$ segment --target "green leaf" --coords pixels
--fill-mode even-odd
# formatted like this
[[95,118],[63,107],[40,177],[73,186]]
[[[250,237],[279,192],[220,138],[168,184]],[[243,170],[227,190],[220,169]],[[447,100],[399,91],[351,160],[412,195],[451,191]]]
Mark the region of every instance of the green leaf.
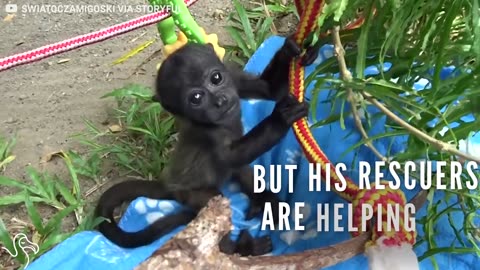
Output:
[[31,187],[28,185],[21,182],[17,180],[0,175],[0,186],[8,186],[15,187],[19,188],[23,190],[24,189],[31,190]]
[[30,167],[27,168],[27,173],[29,177],[32,181],[34,185],[35,189],[35,193],[44,197],[44,198],[48,198],[51,199],[51,198],[48,193],[47,188],[44,184],[39,174],[34,168]]
[[141,85],[137,84],[132,84],[122,88],[116,89],[102,96],[101,97],[101,98],[112,97],[120,98],[133,97],[140,98],[144,100],[151,100],[152,94],[153,93],[151,89]]
[[[76,200],[81,200],[81,192],[80,185],[77,173],[72,163],[72,161],[70,157],[69,157],[67,153],[63,153],[63,159],[68,169],[70,176],[70,180],[71,180],[73,184],[73,189],[72,191],[73,195],[78,199]],[[66,192],[65,193],[66,189],[60,190],[62,188],[60,183],[60,185],[56,185],[55,187],[60,187],[60,189],[58,189],[59,193],[63,191],[62,195],[66,196],[68,197],[67,193],[71,193],[70,192]],[[68,199],[65,197],[66,200],[74,201],[72,197]]]
[[0,218],[0,241],[5,248],[6,248],[11,252],[13,252],[15,248],[14,247],[13,241],[1,217]]
[[30,194],[26,193],[24,197],[25,203],[26,208],[30,219],[35,228],[40,234],[44,234],[44,229],[42,220],[40,215],[33,203],[30,199]]
[[[0,206],[4,206],[13,205],[21,203],[24,203],[26,193],[27,195],[28,193],[24,191],[22,191],[15,194],[9,195],[5,195],[0,197]],[[31,197],[30,199],[35,202],[43,202],[46,200],[45,199],[38,197]]]
[[45,226],[44,230],[45,234],[49,234],[53,232],[56,228],[61,228],[62,222],[63,219],[74,212],[79,206],[79,204],[75,204],[67,207],[63,209],[57,213],[52,217],[49,220]]
[[367,44],[368,40],[368,34],[372,23],[373,11],[374,3],[377,1],[370,0],[368,7],[367,5],[367,10],[366,14],[365,21],[361,28],[361,33],[358,42],[358,47],[359,51],[357,57],[356,65],[355,70],[355,74],[356,78],[364,78],[364,72],[366,65],[365,66],[366,58],[366,54],[368,46]]
[[155,137],[153,133],[148,130],[147,130],[143,128],[137,127],[133,127],[131,126],[126,128],[129,130],[138,131],[138,132],[143,133],[150,136]]
[[256,44],[256,48],[258,43],[259,46],[263,41],[267,39],[267,38],[270,34],[270,28],[273,22],[273,18],[269,17],[268,17],[264,19],[261,25],[256,33],[257,35]]
[[335,9],[334,16],[334,20],[338,22],[342,16],[345,10],[346,9],[349,2],[348,0],[340,0],[338,1],[334,1],[337,3],[337,7]]
[[238,30],[233,27],[229,26],[226,26],[225,28],[235,42],[240,48],[241,49],[243,54],[247,57],[251,57],[252,53],[251,48],[250,50],[247,44],[243,39],[240,34]]
[[249,50],[255,50],[256,48],[256,44],[254,34],[251,27],[250,22],[247,15],[244,7],[240,4],[238,0],[233,0],[234,6],[240,19],[243,29],[244,32],[246,36],[246,43]]
[[60,182],[56,182],[56,187],[59,192],[65,200],[66,201],[71,205],[77,203],[77,199],[72,193],[69,188],[66,187],[65,184],[59,181]]

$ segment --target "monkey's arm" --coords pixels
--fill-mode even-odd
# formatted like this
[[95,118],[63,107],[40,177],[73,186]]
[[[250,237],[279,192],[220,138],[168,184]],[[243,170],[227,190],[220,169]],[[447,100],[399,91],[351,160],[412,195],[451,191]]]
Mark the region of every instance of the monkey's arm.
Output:
[[246,99],[251,98],[277,101],[284,97],[288,94],[288,77],[290,61],[301,53],[300,49],[290,37],[285,39],[283,46],[276,52],[274,56],[260,76],[255,76],[242,71],[232,72],[233,79],[238,91],[240,98]]
[[[232,70],[232,75],[239,94],[240,98],[251,98],[271,100],[277,101],[286,96],[288,92],[289,69],[290,63],[293,59],[301,54],[301,48],[296,44],[291,36],[286,38],[282,47],[276,52],[274,56],[260,76],[256,76],[240,71],[236,72]],[[302,59],[302,66],[310,65],[317,57],[319,48],[315,47],[309,47]]]
[[270,149],[284,137],[293,123],[299,119],[308,115],[308,104],[304,103],[299,103],[293,96],[289,95],[277,103],[272,113],[244,136],[230,144],[228,148],[222,154],[225,161],[232,167],[239,167],[246,164],[249,164],[261,155]]
[[271,93],[271,88],[266,80],[262,80],[257,76],[250,74],[239,69],[235,69],[230,66],[229,70],[240,98],[245,99],[250,99],[275,100],[277,99],[273,93]]

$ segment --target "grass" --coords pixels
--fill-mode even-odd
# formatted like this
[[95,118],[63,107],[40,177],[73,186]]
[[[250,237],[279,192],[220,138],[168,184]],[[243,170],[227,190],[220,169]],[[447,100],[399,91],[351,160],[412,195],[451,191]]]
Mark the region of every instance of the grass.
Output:
[[[115,98],[118,106],[115,111],[116,124],[110,126],[104,131],[100,127],[93,125],[91,121],[85,120],[87,132],[74,136],[81,142],[90,147],[90,152],[80,154],[72,150],[59,154],[68,170],[69,174],[68,179],[61,179],[57,176],[42,172],[30,167],[25,171],[30,181],[26,183],[0,175],[0,186],[18,189],[16,193],[0,198],[0,206],[24,205],[29,218],[28,225],[21,231],[9,232],[5,226],[4,221],[0,220],[0,240],[7,249],[14,251],[13,236],[19,233],[24,233],[32,237],[39,247],[38,253],[30,253],[28,257],[21,253],[14,259],[24,266],[28,259],[32,261],[39,256],[70,236],[81,231],[93,229],[100,220],[94,220],[92,216],[92,205],[88,204],[86,192],[81,190],[80,177],[94,181],[97,185],[101,183],[101,172],[106,160],[112,161],[114,165],[122,168],[125,174],[132,174],[145,178],[155,178],[167,161],[166,157],[171,144],[175,138],[172,118],[164,113],[158,103],[151,102],[151,90],[138,85],[130,85],[123,88],[114,90],[103,98]],[[0,146],[2,153],[2,161],[12,160],[12,147],[15,140],[7,141],[3,140]],[[75,230],[67,231],[63,229],[64,221],[66,217],[75,218]],[[44,206],[52,209],[55,213],[46,221],[40,217]],[[5,166],[9,162],[2,162]]]
[[267,38],[273,34],[277,34],[274,23],[275,19],[291,13],[295,11],[294,5],[290,1],[287,5],[283,5],[280,0],[271,0],[260,3],[252,2],[257,4],[249,10],[245,7],[237,0],[233,0],[235,11],[229,14],[228,18],[229,24],[226,28],[230,36],[236,44],[232,46],[224,46],[227,50],[226,58],[242,66],[244,66],[248,60],[263,42]]
[[15,160],[15,155],[12,154],[12,150],[16,143],[16,139],[17,138],[13,137],[9,139],[2,137],[0,137],[0,171],[4,171],[5,170],[7,165]]
[[[31,238],[39,247],[38,252],[32,252],[27,256],[21,252],[15,259],[21,266],[25,266],[28,260],[33,260],[73,234],[81,231],[93,229],[101,219],[93,219],[92,213],[93,207],[87,199],[89,192],[81,189],[81,179],[93,181],[97,186],[102,184],[102,171],[106,162],[110,162],[124,174],[132,175],[144,178],[155,179],[167,162],[167,155],[175,138],[175,131],[172,117],[166,114],[159,104],[151,101],[151,89],[138,85],[128,85],[123,88],[113,90],[102,98],[114,98],[118,102],[113,116],[116,122],[107,127],[95,126],[91,121],[85,120],[87,132],[73,135],[78,141],[88,146],[89,151],[81,154],[73,150],[62,152],[57,154],[63,161],[69,173],[66,179],[44,172],[40,172],[32,167],[27,168],[28,183],[0,175],[0,186],[13,188],[17,190],[14,194],[0,197],[0,207],[24,205],[29,220],[21,231],[9,231],[0,218],[0,241],[8,250],[13,251],[16,244],[13,237],[22,232]],[[3,140],[0,149],[3,150],[2,161],[11,159],[14,140]],[[66,218],[74,219],[75,226],[74,230],[66,231],[64,227]],[[40,213],[44,211],[46,206],[54,214],[45,220]]]
[[123,174],[134,174],[147,179],[157,178],[165,165],[168,161],[167,157],[172,145],[176,138],[173,118],[162,109],[158,102],[151,102],[152,90],[140,85],[127,85],[127,86],[113,91],[102,98],[114,98],[117,102],[117,107],[114,115],[116,122],[104,130],[87,120],[85,121],[88,128],[87,133],[77,135],[78,140],[89,147],[90,151],[84,176],[94,176],[98,179],[98,169],[102,162],[101,157],[106,157],[123,170]]
[[[91,213],[91,207],[86,204],[86,199],[82,192],[78,176],[70,158],[67,153],[63,153],[62,158],[69,172],[67,184],[58,177],[44,172],[40,172],[31,167],[27,168],[27,173],[29,181],[25,183],[21,181],[0,175],[0,186],[7,187],[11,187],[19,191],[11,195],[4,196],[0,198],[0,207],[10,206],[24,204],[29,220],[22,230],[10,233],[7,229],[3,220],[0,219],[0,240],[5,247],[11,251],[15,250],[14,244],[19,248],[19,243],[13,241],[12,235],[17,235],[23,233],[32,237],[33,242],[38,245],[38,250],[27,255],[20,252],[15,258],[23,267],[29,259],[30,262],[73,234],[83,230],[93,229],[99,220],[93,220]],[[71,231],[65,231],[63,227],[65,218],[71,216],[75,218],[76,228]],[[54,211],[53,215],[45,220],[40,213],[43,207],[47,207]]]
[[[397,114],[419,129],[440,140],[455,143],[467,138],[477,123],[461,122],[461,118],[472,112],[478,116],[478,101],[479,85],[477,77],[480,69],[477,61],[480,51],[476,45],[480,37],[478,19],[480,14],[478,3],[471,6],[465,1],[456,1],[447,11],[444,1],[435,2],[408,0],[402,2],[402,7],[395,5],[395,1],[387,1],[380,14],[376,16],[367,16],[364,26],[354,31],[342,31],[342,41],[353,45],[346,49],[346,62],[354,74],[353,82],[344,82],[333,75],[339,70],[334,58],[319,65],[306,82],[314,84],[314,93],[326,88],[338,90],[332,97],[336,106],[345,106],[345,86],[351,87],[353,91],[366,91],[383,102]],[[158,104],[151,101],[151,89],[141,85],[128,85],[103,96],[115,100],[117,104],[112,116],[116,120],[107,126],[95,125],[93,121],[85,119],[86,131],[73,136],[89,149],[85,154],[70,150],[59,154],[69,172],[68,176],[63,178],[30,168],[26,169],[27,182],[0,175],[0,186],[7,186],[16,190],[13,194],[0,198],[0,207],[20,205],[27,211],[29,221],[19,230],[9,229],[0,218],[0,242],[11,251],[17,243],[13,242],[13,235],[24,232],[39,245],[39,253],[31,253],[29,259],[23,253],[13,259],[23,266],[71,235],[80,231],[92,229],[99,220],[92,219],[91,206],[87,199],[89,192],[82,190],[81,181],[88,180],[97,185],[102,185],[104,168],[113,165],[121,175],[132,175],[146,179],[156,179],[168,160],[168,154],[175,139],[175,127],[172,119]],[[443,252],[480,254],[478,245],[479,235],[477,210],[480,205],[479,191],[445,190],[446,199],[433,201],[436,190],[432,189],[429,194],[428,215],[417,218],[425,233],[417,239],[417,245],[426,244],[430,249],[420,256],[420,260],[430,260],[436,266],[435,255]],[[281,0],[257,1],[247,7],[234,0],[234,11],[229,16],[227,30],[235,44],[227,47],[227,58],[243,66],[265,39],[278,33],[276,23],[279,18],[292,13],[298,17],[291,1],[284,5]],[[344,0],[330,1],[319,23],[322,32],[338,23],[345,25],[347,19],[352,19],[358,8],[369,10],[375,5],[382,5],[377,1],[349,1],[347,7]],[[402,162],[425,158],[450,161],[457,158],[429,145],[411,135],[405,153],[390,157]],[[445,247],[435,244],[436,224],[440,218],[448,218],[459,244]],[[14,151],[15,139],[0,138],[0,171],[4,170],[15,158]],[[390,71],[367,77],[363,71],[368,65],[380,65],[388,60],[396,66]],[[456,63],[459,76],[440,79],[439,67]],[[420,76],[432,80],[432,88],[428,91],[410,91]],[[343,109],[339,114],[333,114],[326,119],[318,119],[315,128],[335,121],[344,121]],[[381,136],[394,137],[410,133],[393,122],[388,122],[393,131]],[[460,227],[453,222],[453,213],[462,213],[466,220]],[[75,228],[66,231],[63,227],[66,217],[75,220]],[[457,202],[440,211],[439,206],[452,197],[458,198]],[[54,213],[48,220],[41,218],[40,211],[47,207]],[[455,122],[460,123],[442,136],[439,131]],[[330,37],[319,39],[317,32],[313,39],[325,43]],[[464,100],[455,106],[458,96],[463,96]],[[427,123],[436,119],[435,123],[427,130]],[[365,144],[363,140],[349,150]],[[462,181],[466,181],[468,176],[462,174]],[[390,81],[398,76],[396,83]],[[453,32],[457,38],[450,38]],[[314,94],[312,105],[316,102]]]

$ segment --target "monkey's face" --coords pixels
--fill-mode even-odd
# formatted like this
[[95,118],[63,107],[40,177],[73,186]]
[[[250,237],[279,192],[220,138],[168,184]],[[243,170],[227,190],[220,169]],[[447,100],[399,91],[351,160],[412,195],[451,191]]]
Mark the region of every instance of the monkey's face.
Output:
[[160,68],[157,80],[157,90],[155,100],[159,101],[165,109],[174,114],[180,115],[196,122],[208,124],[219,125],[230,124],[236,117],[240,117],[240,100],[232,79],[222,62],[220,61],[211,47],[207,45],[190,44],[183,47],[166,59]]
[[185,89],[182,102],[184,115],[193,120],[204,123],[219,125],[231,123],[234,118],[240,116],[240,100],[229,74],[223,69],[218,66],[213,66],[206,69],[201,79],[199,77],[199,83]]

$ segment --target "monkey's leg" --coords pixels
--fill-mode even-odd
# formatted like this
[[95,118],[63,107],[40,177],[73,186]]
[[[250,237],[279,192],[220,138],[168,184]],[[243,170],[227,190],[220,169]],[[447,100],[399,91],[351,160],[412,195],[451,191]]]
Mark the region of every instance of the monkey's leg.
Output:
[[[286,38],[283,45],[275,54],[273,58],[259,77],[253,76],[244,72],[231,72],[237,87],[239,96],[244,99],[251,98],[273,100],[277,101],[284,97],[288,92],[289,67],[292,59],[299,56],[301,53],[301,49],[294,41],[292,36]],[[302,58],[302,66],[311,65],[318,55],[319,46],[311,46],[307,48],[305,55]]]
[[230,235],[228,234],[223,237],[219,244],[219,248],[221,252],[228,254],[239,254],[242,256],[256,256],[263,255],[272,251],[273,247],[272,246],[271,238],[269,236],[265,236],[257,238],[253,238],[248,232],[247,230],[242,230],[239,237],[237,241],[230,240]]
[[[250,207],[246,217],[246,219],[250,219],[259,214],[264,208],[265,203],[268,202],[272,204],[273,214],[274,220],[278,221],[278,205],[279,201],[276,195],[269,191],[261,193],[253,193],[253,170],[247,165],[234,172],[233,177],[236,181],[238,181],[241,187],[241,191],[247,195],[250,199]],[[238,240],[236,241],[231,240],[230,235],[226,235],[220,242],[220,250],[225,253],[230,254],[238,253],[242,256],[256,256],[265,254],[272,251],[272,244],[271,239],[268,235],[257,238],[252,237],[247,230],[242,230]]]

